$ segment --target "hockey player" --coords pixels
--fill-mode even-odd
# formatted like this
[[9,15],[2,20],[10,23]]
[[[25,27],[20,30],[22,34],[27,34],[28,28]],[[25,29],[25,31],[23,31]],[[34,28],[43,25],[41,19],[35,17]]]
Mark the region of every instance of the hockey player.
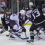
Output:
[[26,32],[26,30],[24,26],[24,24],[27,19],[26,13],[25,10],[21,10],[19,13],[19,25],[21,26],[22,30],[22,32]]
[[40,25],[42,28],[42,30],[45,30],[45,18],[42,12],[43,11],[41,11],[37,8],[34,6],[32,7],[33,9],[31,17],[31,20],[33,20],[33,23],[30,29],[30,34],[31,40],[26,41],[28,42],[31,43],[29,42],[34,42],[34,30],[36,30]]
[[[29,4],[29,7],[25,9],[26,13],[27,18],[28,16],[29,22],[30,20],[33,24],[33,20],[31,20],[31,16],[32,10],[33,3],[31,1]],[[33,35],[36,36],[37,34],[37,37],[41,28],[39,26],[36,30],[37,32],[38,33]],[[41,8],[37,8],[40,10],[41,10]]]
[[[33,20],[31,20],[31,16],[32,10],[33,2],[30,2],[29,5],[30,6],[25,9],[26,13],[27,18],[28,16],[29,22],[30,20],[33,24]],[[39,29],[40,28],[36,29],[37,33],[38,36]],[[35,35],[35,34],[34,33],[34,35]]]
[[25,9],[26,13],[26,16],[29,18],[27,19],[31,18],[31,15],[33,3],[31,2],[30,1],[29,5],[30,6]]
[[10,16],[10,21],[9,19],[10,24],[13,28],[10,36],[11,38],[15,38],[14,35],[18,35],[16,36],[20,37],[20,34],[18,33],[19,29],[19,20],[18,15],[16,15],[15,13]]
[[0,32],[0,34],[1,34],[7,30],[8,30],[8,26],[10,26],[12,28],[9,23],[10,14],[8,9],[6,9],[6,13],[2,16],[4,17],[1,17],[2,22],[3,26],[3,28]]

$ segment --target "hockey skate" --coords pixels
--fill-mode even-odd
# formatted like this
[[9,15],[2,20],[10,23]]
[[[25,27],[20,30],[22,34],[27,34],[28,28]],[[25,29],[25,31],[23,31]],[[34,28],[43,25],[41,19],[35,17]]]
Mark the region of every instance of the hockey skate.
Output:
[[27,40],[27,42],[32,43],[30,42],[34,42],[33,38],[32,40]]
[[15,41],[15,35],[12,33],[10,33],[9,36],[9,40],[10,40],[14,39]]
[[9,37],[11,38],[15,38],[15,34],[14,36],[15,33],[13,32],[11,33],[9,33]]
[[20,37],[22,36],[18,33],[16,33],[14,34],[18,37]]
[[0,34],[4,33],[5,31],[5,29],[2,29],[0,32]]
[[15,37],[11,35],[10,38],[15,38]]

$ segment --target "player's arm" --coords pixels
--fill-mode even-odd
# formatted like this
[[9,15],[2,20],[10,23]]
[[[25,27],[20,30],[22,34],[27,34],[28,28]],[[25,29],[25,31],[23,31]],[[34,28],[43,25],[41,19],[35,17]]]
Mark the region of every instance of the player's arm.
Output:
[[27,19],[31,18],[29,16],[29,12],[27,10],[26,16],[29,18]]

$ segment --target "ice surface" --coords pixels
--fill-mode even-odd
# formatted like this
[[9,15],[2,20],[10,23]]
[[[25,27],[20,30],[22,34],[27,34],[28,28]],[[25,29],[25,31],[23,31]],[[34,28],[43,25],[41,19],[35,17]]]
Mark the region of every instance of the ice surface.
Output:
[[[35,39],[35,42],[33,44],[31,43],[27,43],[26,40],[22,40],[17,37],[16,36],[15,40],[13,39],[9,40],[9,37],[6,37],[6,34],[8,34],[8,32],[6,32],[1,35],[0,36],[0,45],[41,45],[45,45],[45,40],[39,40]],[[25,27],[27,30],[27,36],[30,36],[29,33],[30,35],[29,30],[30,26],[25,26]],[[1,29],[0,28],[0,30],[1,30]],[[22,36],[23,36],[23,35],[22,34]]]

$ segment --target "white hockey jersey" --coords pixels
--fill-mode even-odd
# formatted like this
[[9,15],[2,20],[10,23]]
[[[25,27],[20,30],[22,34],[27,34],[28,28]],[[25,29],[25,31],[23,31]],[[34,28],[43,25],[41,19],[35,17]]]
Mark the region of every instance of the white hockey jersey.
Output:
[[16,21],[15,22],[19,27],[19,20],[18,15],[14,14],[13,13],[10,17],[10,20]]
[[32,10],[28,10],[26,14],[27,17],[30,18],[31,18],[31,14]]

